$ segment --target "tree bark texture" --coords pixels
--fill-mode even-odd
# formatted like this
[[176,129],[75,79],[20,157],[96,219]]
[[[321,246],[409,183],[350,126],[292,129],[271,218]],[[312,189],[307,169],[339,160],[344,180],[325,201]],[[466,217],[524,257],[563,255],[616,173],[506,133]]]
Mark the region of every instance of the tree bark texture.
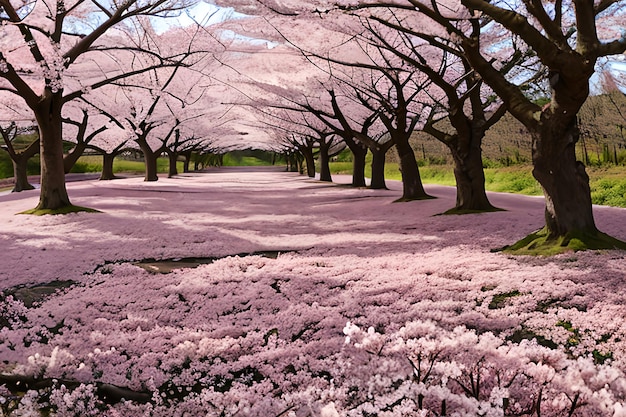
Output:
[[364,147],[357,144],[354,148],[350,147],[353,157],[353,164],[352,187],[366,187],[365,174],[366,158],[368,149]]
[[385,179],[385,169],[386,155],[387,149],[383,148],[377,149],[371,149],[372,155],[371,171],[371,176],[370,189],[387,189]]
[[151,182],[158,181],[157,166],[157,160],[161,152],[161,149],[154,151],[147,142],[145,138],[142,137],[137,139],[137,142],[144,156],[145,170],[145,174],[144,181]]
[[578,140],[579,134],[574,118],[570,118],[569,123],[553,117],[540,124],[540,129],[536,131],[531,131],[533,142],[532,156],[533,162],[533,175],[543,188],[546,203],[545,214],[546,225],[549,239],[567,235],[571,233],[579,233],[595,235],[598,231],[593,218],[589,179],[583,163],[576,160],[575,145]]
[[169,165],[168,178],[178,175],[177,162],[178,158],[178,154],[177,152],[173,152],[169,151],[168,154]]
[[311,148],[306,146],[302,146],[300,151],[304,157],[306,166],[307,176],[314,179],[316,173],[314,156]]
[[115,154],[103,153],[103,165],[100,180],[112,180],[116,178],[113,171],[113,165],[115,157]]
[[191,170],[189,169],[190,165],[192,152],[190,151],[185,151],[181,153],[184,157],[183,168],[183,172],[185,173],[187,173]]
[[321,143],[319,150],[319,155],[318,153],[320,164],[320,181],[332,182],[332,175],[331,177],[329,162],[330,162],[329,151],[329,147],[326,143]]
[[62,108],[62,92],[53,93],[47,92],[34,110],[40,133],[41,185],[40,198],[37,210],[54,210],[70,206],[72,206],[66,189],[64,165],[62,126],[61,112]]
[[462,142],[470,144],[465,150],[456,145],[458,141],[450,143],[446,142],[451,152],[455,165],[454,172],[456,183],[456,205],[455,210],[460,211],[492,211],[496,208],[490,203],[485,190],[485,178],[480,144],[481,140],[470,140]]
[[19,158],[13,160],[13,167],[15,183],[12,192],[19,192],[34,189],[34,186],[29,183],[27,175],[27,163],[29,158],[25,158],[22,154]]
[[403,138],[392,138],[395,144],[400,160],[400,167],[403,185],[403,195],[401,200],[406,201],[432,198],[424,190],[415,156],[413,150],[410,145],[407,138],[401,137]]
[[40,142],[37,140],[28,146],[26,149],[19,153],[14,151],[11,146],[9,153],[12,159],[15,183],[12,192],[19,192],[34,189],[34,186],[29,183],[27,173],[28,161],[40,151]]
[[144,181],[151,182],[158,181],[157,165],[158,153],[150,152],[144,153],[145,169],[145,176]]

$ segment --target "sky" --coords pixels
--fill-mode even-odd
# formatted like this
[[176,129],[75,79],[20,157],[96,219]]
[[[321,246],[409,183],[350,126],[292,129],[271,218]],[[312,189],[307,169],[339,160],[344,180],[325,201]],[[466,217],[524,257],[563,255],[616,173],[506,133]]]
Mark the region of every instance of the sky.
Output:
[[[512,414],[534,406],[541,391],[543,416],[562,415],[578,397],[579,416],[626,416],[626,324],[620,318],[626,316],[626,260],[622,251],[572,252],[550,258],[516,257],[493,251],[543,226],[543,198],[490,192],[491,202],[506,211],[459,216],[437,215],[454,206],[455,188],[426,185],[435,200],[393,203],[401,194],[401,183],[389,181],[389,191],[349,188],[350,177],[335,176],[336,183],[326,183],[277,168],[223,168],[146,182],[136,176],[112,181],[89,180],[67,183],[71,202],[100,212],[40,217],[15,214],[37,205],[38,190],[0,196],[0,291],[0,375],[33,376],[51,385],[49,400],[57,416],[173,416],[194,415],[319,417],[356,416],[376,412],[383,416],[427,416],[440,411],[444,399],[450,415],[503,415],[503,403]],[[625,209],[595,206],[598,228],[626,240]],[[14,397],[0,382],[0,402],[12,401],[17,416],[36,410],[45,391],[29,390],[24,397]],[[147,401],[104,403],[97,394],[112,388],[145,396]],[[177,260],[202,257],[204,263],[193,268],[187,263],[137,265],[138,260]],[[482,389],[473,397],[463,390],[479,372]],[[170,273],[153,273],[154,266]]]

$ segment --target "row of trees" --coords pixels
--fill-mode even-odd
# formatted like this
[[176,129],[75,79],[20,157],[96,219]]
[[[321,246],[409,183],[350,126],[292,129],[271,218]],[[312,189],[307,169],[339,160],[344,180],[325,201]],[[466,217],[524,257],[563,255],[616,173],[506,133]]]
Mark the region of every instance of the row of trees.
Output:
[[[544,189],[546,200],[546,226],[543,239],[568,243],[574,236],[595,247],[620,244],[598,232],[593,219],[587,173],[574,152],[580,136],[577,114],[589,94],[589,82],[602,58],[624,53],[626,42],[620,32],[625,16],[623,0],[578,0],[499,2],[476,0],[429,2],[419,0],[354,2],[243,0],[214,3],[236,8],[249,16],[222,22],[219,33],[201,24],[158,32],[154,18],[171,16],[193,5],[183,0],[153,0],[104,6],[98,2],[40,0],[36,3],[0,0],[3,38],[0,53],[0,97],[14,97],[4,102],[7,110],[32,115],[39,126],[42,188],[38,209],[57,209],[70,204],[64,182],[64,170],[76,155],[98,137],[120,137],[115,146],[98,150],[109,157],[125,147],[119,144],[133,142],[146,156],[146,180],[156,180],[155,158],[165,150],[173,160],[190,146],[226,147],[243,140],[248,148],[268,145],[249,143],[260,135],[255,120],[261,120],[278,148],[297,151],[312,174],[314,149],[319,153],[322,181],[330,178],[327,162],[333,154],[349,147],[354,159],[353,186],[364,186],[365,155],[373,154],[371,188],[384,188],[384,157],[391,148],[397,151],[404,185],[402,200],[427,199],[409,138],[417,129],[435,138],[450,150],[457,182],[456,212],[495,210],[485,194],[481,149],[485,132],[508,112],[525,126],[532,139],[533,174]],[[63,158],[64,128],[77,143],[75,152]]]
[[[225,150],[239,142],[243,127],[254,122],[238,109],[218,105],[225,92],[225,86],[217,81],[220,71],[228,72],[226,48],[236,43],[233,39],[221,38],[201,22],[183,27],[179,24],[166,27],[160,19],[177,17],[194,4],[183,0],[129,1],[120,5],[78,0],[71,3],[59,0],[28,2],[3,0],[0,4],[0,130],[15,167],[16,191],[31,188],[26,177],[26,161],[39,152],[41,161],[41,197],[37,209],[59,209],[71,205],[65,186],[65,175],[87,148],[103,155],[103,178],[111,178],[113,158],[130,149],[141,150],[146,162],[146,180],[156,180],[156,159],[165,152],[169,156],[172,175],[179,155],[185,156],[187,164],[192,153],[206,153],[215,150],[215,138],[219,138],[219,148]],[[30,129],[35,124],[37,133],[29,143],[16,147],[15,140],[20,132]],[[72,150],[64,152],[67,143],[73,143]]]
[[[331,137],[338,137],[354,152],[356,180],[361,177],[360,149],[367,147],[374,155],[389,142],[397,150],[403,179],[405,200],[428,198],[421,185],[413,151],[408,144],[408,138],[415,129],[426,132],[446,145],[454,161],[457,184],[457,211],[480,211],[493,209],[484,192],[481,147],[485,132],[507,112],[520,121],[532,139],[533,175],[542,186],[546,200],[545,229],[522,242],[524,246],[546,241],[567,246],[573,238],[591,247],[614,247],[623,245],[598,231],[593,218],[588,177],[574,150],[581,134],[578,122],[579,111],[589,96],[589,85],[598,65],[606,58],[625,53],[626,40],[621,33],[626,11],[622,0],[586,1],[581,0],[498,2],[479,0],[434,2],[417,0],[395,1],[280,2],[268,0],[218,2],[257,16],[249,20],[250,36],[266,36],[277,32],[276,41],[285,40],[300,51],[309,65],[324,74],[279,86],[275,84],[262,88],[263,93],[251,97],[255,107],[279,109],[292,115],[281,114],[272,126],[293,133],[293,125],[307,127],[310,133],[298,135],[316,137],[322,160]],[[306,140],[300,138],[297,147],[307,147]],[[301,71],[306,65],[301,62],[296,65]]]

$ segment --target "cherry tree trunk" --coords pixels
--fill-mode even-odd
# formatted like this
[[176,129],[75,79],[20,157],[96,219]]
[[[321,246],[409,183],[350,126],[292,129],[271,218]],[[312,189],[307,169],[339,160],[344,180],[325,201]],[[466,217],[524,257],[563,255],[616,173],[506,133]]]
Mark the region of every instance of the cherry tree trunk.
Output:
[[35,210],[55,210],[65,207],[71,206],[66,187],[64,165],[62,126],[61,112],[62,108],[62,92],[52,93],[47,91],[34,110],[38,125],[40,137],[41,187],[39,203]]
[[593,218],[589,178],[586,172],[584,164],[576,159],[575,146],[579,136],[578,129],[573,118],[565,127],[558,121],[543,123],[542,128],[537,131],[531,132],[533,139],[533,175],[543,188],[546,204],[545,217],[548,239],[554,239],[574,234],[597,235],[598,231]]
[[153,182],[158,181],[157,166],[157,161],[159,154],[151,151],[144,153],[145,169],[145,176],[144,181]]
[[65,155],[63,160],[64,166],[64,171],[66,174],[69,173],[85,150],[88,143],[80,142],[73,148],[71,152]]
[[300,150],[304,157],[306,166],[307,176],[314,179],[316,170],[315,169],[315,162],[314,158],[313,151],[310,147],[302,147],[302,149]]
[[191,151],[186,151],[181,154],[184,156],[183,168],[183,172],[188,174],[190,165],[191,159]]
[[329,162],[330,162],[329,151],[329,146],[321,145],[319,150],[320,170],[320,181],[332,182],[332,178],[331,176]]
[[27,173],[28,161],[39,152],[40,146],[39,139],[29,145],[26,149],[19,153],[11,152],[9,153],[13,162],[15,184],[12,192],[17,192],[34,189],[34,188],[28,181]]
[[113,171],[113,163],[115,158],[115,154],[103,153],[103,163],[101,175],[100,180],[112,180],[116,178]]
[[160,154],[161,150],[154,152],[143,136],[137,139],[137,142],[144,156],[145,170],[145,176],[144,181],[151,182],[158,181],[157,166],[157,160]]
[[432,198],[424,190],[414,152],[409,143],[407,138],[402,137],[400,138],[393,138],[400,160],[400,167],[403,185],[403,195],[400,200],[403,201],[419,200]]
[[34,186],[29,183],[27,175],[27,163],[29,158],[25,158],[24,155],[20,155],[19,157],[13,160],[13,167],[15,183],[12,192],[19,192],[34,189]]
[[371,167],[372,171],[371,176],[370,189],[387,189],[386,185],[384,171],[385,173],[385,162],[387,149],[382,148],[380,149],[373,149],[371,150],[373,158],[372,160]]
[[168,174],[168,178],[178,175],[177,163],[178,157],[178,153],[176,152],[168,152],[169,168]]
[[366,158],[368,149],[357,144],[354,148],[350,146],[353,156],[353,165],[352,186],[357,187],[366,187],[365,174]]
[[298,172],[298,163],[296,155],[293,153],[288,155],[288,171],[291,172]]
[[492,211],[497,209],[490,203],[485,190],[485,180],[481,150],[480,145],[471,144],[466,151],[462,153],[454,146],[450,144],[450,148],[455,165],[454,170],[457,191],[455,211]]

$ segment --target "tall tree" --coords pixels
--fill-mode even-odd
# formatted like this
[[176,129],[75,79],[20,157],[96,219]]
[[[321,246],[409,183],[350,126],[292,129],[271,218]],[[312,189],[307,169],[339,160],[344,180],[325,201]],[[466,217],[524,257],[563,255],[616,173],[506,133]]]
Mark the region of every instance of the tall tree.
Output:
[[[506,113],[506,107],[473,69],[461,50],[446,33],[429,30],[427,26],[415,24],[414,13],[404,13],[391,9],[385,9],[366,18],[356,15],[363,23],[365,30],[362,37],[396,55],[419,71],[427,75],[432,82],[420,99],[432,109],[421,129],[446,145],[452,155],[457,192],[456,207],[448,212],[459,213],[495,210],[486,195],[482,156],[482,142],[486,131]],[[513,69],[517,63],[527,58],[529,51],[518,51],[499,68],[504,73]],[[519,83],[524,81],[520,75]]]
[[[470,65],[504,102],[509,112],[527,128],[532,138],[533,175],[542,186],[546,200],[545,227],[541,232],[532,234],[511,248],[529,248],[535,251],[537,246],[557,247],[593,248],[624,247],[624,244],[599,232],[593,218],[588,175],[583,164],[576,159],[575,146],[579,138],[576,116],[589,94],[589,82],[599,58],[623,53],[626,49],[626,40],[621,33],[625,17],[624,0],[565,0],[551,1],[535,0],[508,2],[501,1],[469,0],[435,2],[418,0],[396,2],[374,2],[357,5],[342,1],[337,2],[342,9],[391,8],[417,13],[444,29],[457,41]],[[525,49],[532,50],[545,69],[550,101],[544,106],[537,104],[518,83],[517,73],[502,73],[501,67],[517,50],[517,44],[523,44]],[[492,43],[494,33],[503,33],[508,36],[508,42]]]
[[[100,43],[102,39],[123,21],[146,16],[163,16],[176,12],[189,5],[182,0],[159,0],[114,2],[104,3],[93,1],[38,0],[30,13],[25,15],[22,2],[15,0],[0,0],[0,32],[3,40],[0,44],[0,91],[21,97],[33,113],[40,130],[41,184],[40,200],[37,209],[60,209],[71,205],[65,185],[63,153],[62,111],[64,104],[83,95],[87,90],[100,87],[128,75],[121,72],[83,71],[83,66],[95,62],[101,62],[109,52],[121,49],[119,45]],[[125,48],[130,57],[139,53],[140,49]],[[160,57],[159,66],[168,65],[169,57]],[[134,73],[141,72],[146,68],[135,68]]]
[[533,49],[548,71],[551,99],[546,106],[541,107],[525,96],[515,82],[502,74],[486,51],[480,48],[480,35],[475,32],[461,36],[463,47],[470,62],[483,78],[506,103],[511,114],[528,128],[533,139],[533,175],[542,186],[546,200],[545,220],[546,226],[543,233],[522,241],[518,246],[536,245],[541,240],[566,246],[570,243],[595,248],[626,247],[625,245],[599,232],[594,222],[588,176],[582,163],[576,159],[575,146],[579,136],[575,117],[589,94],[589,81],[595,70],[595,65],[600,57],[623,53],[626,49],[626,40],[614,24],[624,23],[624,1],[613,0],[591,1],[579,0],[550,2],[536,1],[523,2],[517,10],[510,10],[510,6],[478,0],[462,0],[462,4],[472,11],[471,25],[478,26],[486,18],[498,23],[502,28],[520,39]]

